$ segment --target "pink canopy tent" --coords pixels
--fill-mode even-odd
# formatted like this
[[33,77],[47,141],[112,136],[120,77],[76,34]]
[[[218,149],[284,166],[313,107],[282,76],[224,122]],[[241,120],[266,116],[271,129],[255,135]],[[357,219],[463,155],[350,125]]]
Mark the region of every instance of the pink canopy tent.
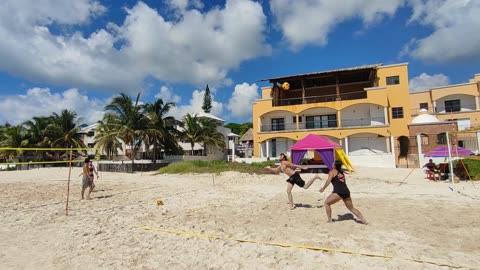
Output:
[[292,163],[296,164],[300,164],[302,159],[308,150],[313,150],[317,152],[322,159],[326,166],[330,169],[332,169],[332,165],[335,159],[335,148],[342,148],[339,144],[326,137],[313,134],[306,135],[307,136],[291,146],[292,159]]

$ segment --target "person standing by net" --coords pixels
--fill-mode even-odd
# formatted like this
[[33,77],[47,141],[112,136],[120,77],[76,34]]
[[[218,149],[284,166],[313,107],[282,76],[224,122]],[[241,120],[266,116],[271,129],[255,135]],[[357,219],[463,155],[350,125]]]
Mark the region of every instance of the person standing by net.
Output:
[[89,163],[89,178],[91,179],[92,183],[92,193],[95,188],[95,181],[94,174],[96,175],[97,179],[97,181],[99,177],[98,172],[95,166],[94,165],[92,160],[90,160]]
[[92,176],[90,176],[90,162],[91,162],[89,158],[86,158],[82,169],[82,173],[78,176],[83,176],[82,181],[81,200],[85,199],[84,196],[85,191],[88,187],[89,189],[87,196],[88,201],[89,200],[91,199],[90,195],[93,190],[94,186],[93,181],[93,173],[92,171]]

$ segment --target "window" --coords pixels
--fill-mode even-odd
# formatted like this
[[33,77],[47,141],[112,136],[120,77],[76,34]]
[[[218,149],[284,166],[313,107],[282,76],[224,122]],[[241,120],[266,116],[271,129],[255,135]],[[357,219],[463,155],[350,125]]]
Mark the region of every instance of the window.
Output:
[[285,130],[284,118],[275,118],[273,119],[272,120],[272,131]]
[[446,137],[446,133],[441,133],[437,135],[437,144],[443,145],[447,144]]
[[429,145],[429,139],[428,135],[424,134],[421,134],[421,144],[424,145]]
[[393,85],[400,84],[399,76],[389,76],[391,77],[386,77],[386,84],[389,85]]
[[307,129],[320,128],[328,128],[337,127],[337,118],[336,114],[332,114],[330,115],[324,115],[310,116],[306,116],[306,127]]
[[428,110],[428,103],[420,103],[419,106],[420,109],[423,109]]
[[272,139],[272,155],[270,156],[274,157],[277,156],[277,148],[276,139]]
[[445,106],[445,111],[448,112],[457,112],[461,111],[460,100],[461,99],[458,99],[454,100],[447,100],[444,102]]
[[392,108],[392,118],[395,119],[403,118],[404,117],[403,114],[403,107],[396,107]]
[[464,141],[460,140],[458,142],[458,146],[464,148]]
[[[302,121],[302,117],[300,116],[297,118],[299,119],[299,123],[303,122]],[[296,118],[294,115],[293,119],[293,123],[296,123]]]

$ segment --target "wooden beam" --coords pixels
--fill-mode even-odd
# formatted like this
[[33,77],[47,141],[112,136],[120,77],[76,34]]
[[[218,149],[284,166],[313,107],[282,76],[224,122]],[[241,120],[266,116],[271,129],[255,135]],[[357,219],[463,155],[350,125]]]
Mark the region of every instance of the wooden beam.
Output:
[[338,72],[335,77],[336,81],[336,98],[337,100],[341,100],[340,93],[339,81],[338,76]]

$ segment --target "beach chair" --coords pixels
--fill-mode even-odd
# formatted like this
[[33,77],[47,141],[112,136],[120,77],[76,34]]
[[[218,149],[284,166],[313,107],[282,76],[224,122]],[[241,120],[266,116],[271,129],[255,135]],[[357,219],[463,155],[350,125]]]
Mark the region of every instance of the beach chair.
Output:
[[[426,169],[426,174],[428,179],[431,180],[438,180],[436,179],[440,180],[440,172],[437,170],[433,170],[433,171],[429,169]],[[436,177],[437,175],[438,177],[438,178]]]

